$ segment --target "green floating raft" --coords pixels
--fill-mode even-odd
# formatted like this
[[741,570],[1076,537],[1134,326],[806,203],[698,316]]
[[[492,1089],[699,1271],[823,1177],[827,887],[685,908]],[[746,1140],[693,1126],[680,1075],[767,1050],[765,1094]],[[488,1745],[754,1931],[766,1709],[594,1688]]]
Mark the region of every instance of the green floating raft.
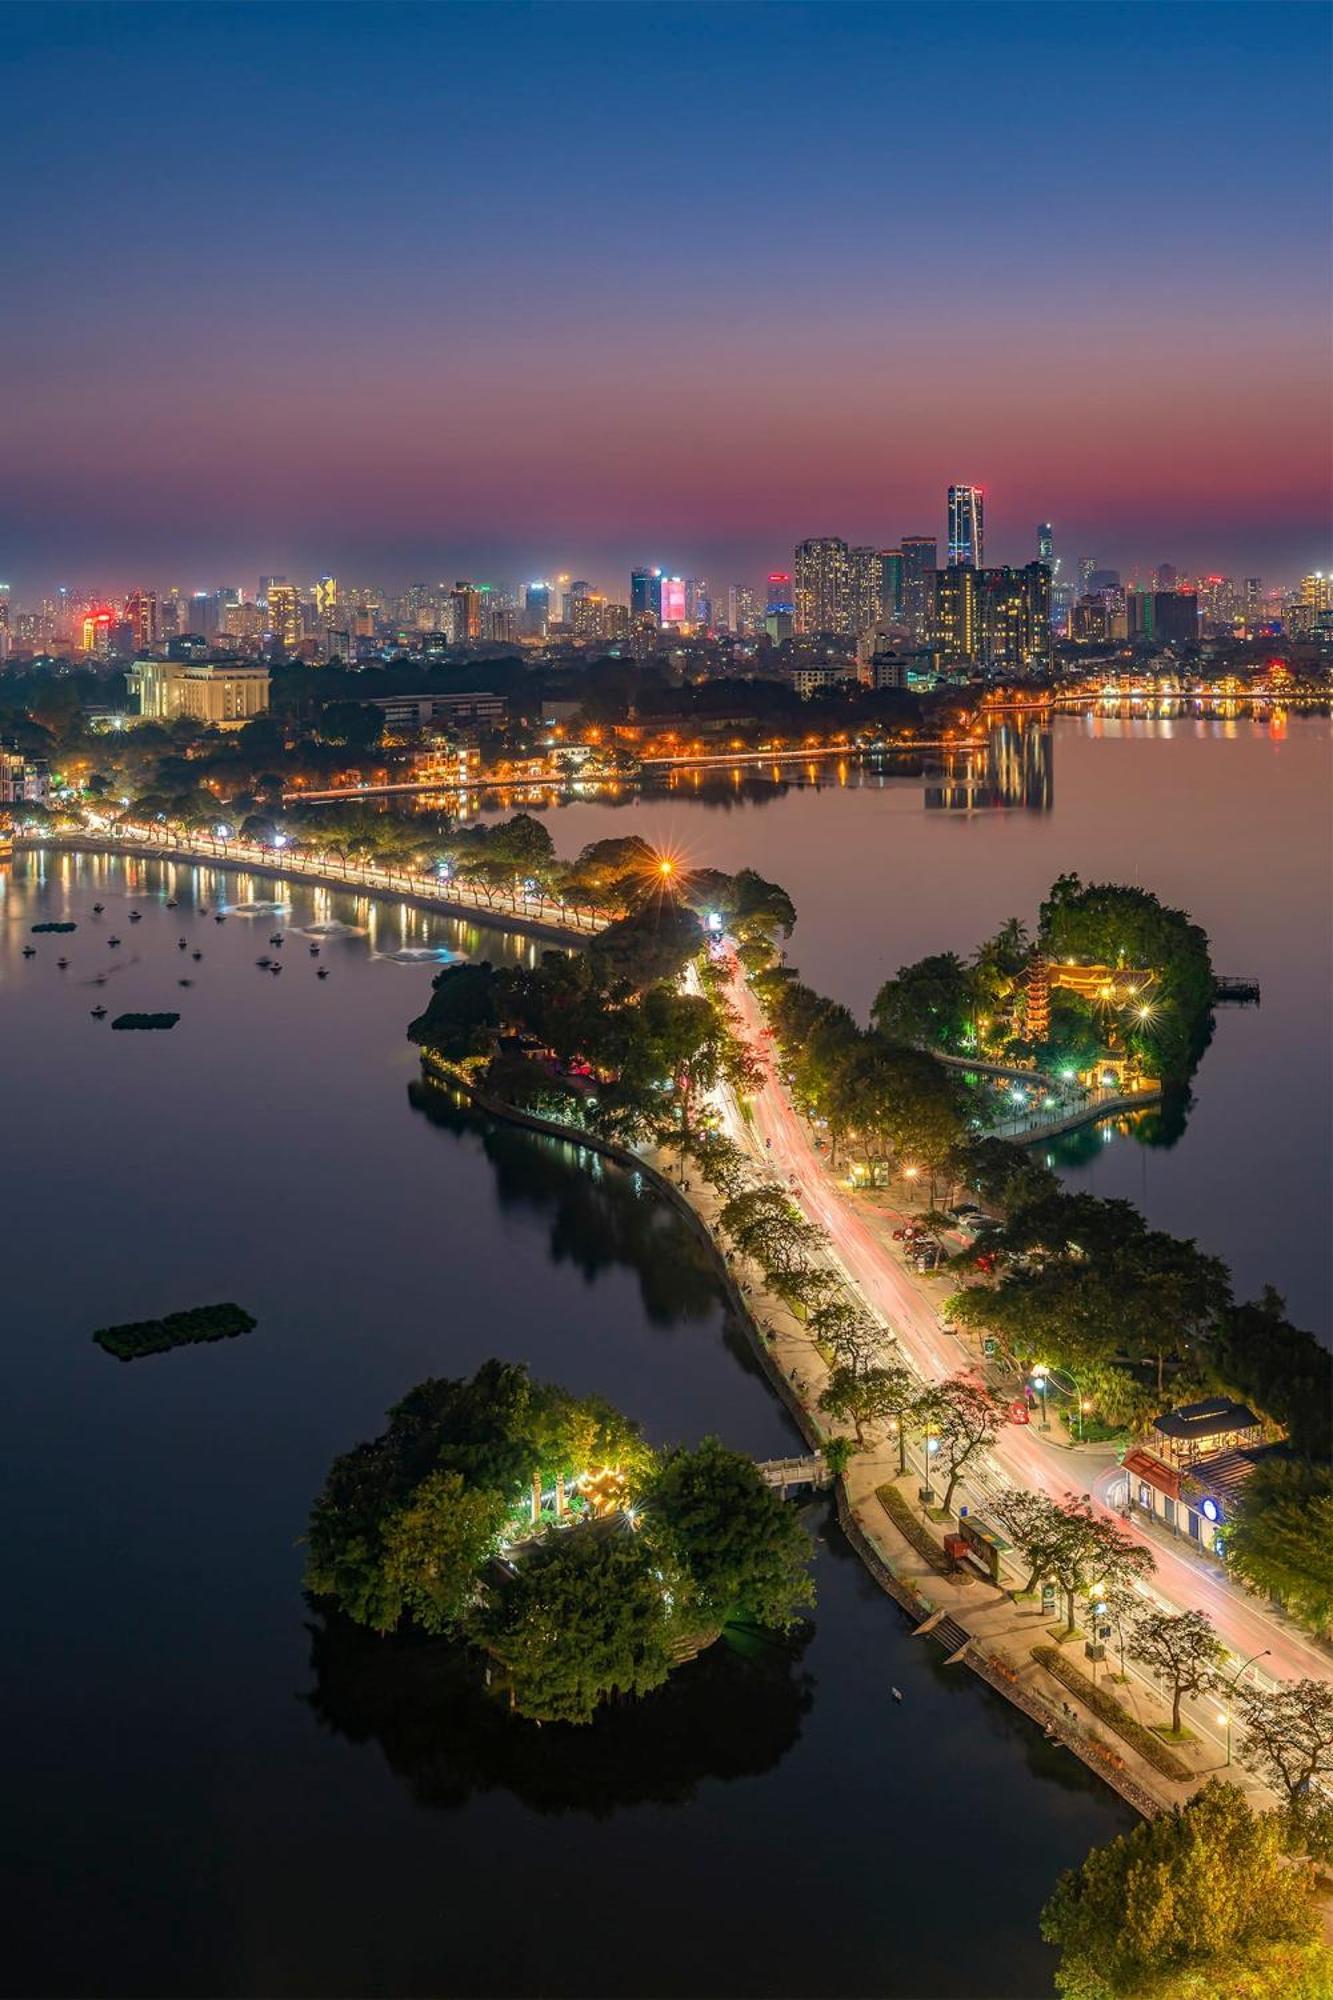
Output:
[[233,1338],[252,1330],[258,1324],[253,1317],[233,1302],[185,1310],[167,1315],[160,1319],[126,1323],[95,1330],[92,1339],[106,1351],[125,1361],[187,1345]]

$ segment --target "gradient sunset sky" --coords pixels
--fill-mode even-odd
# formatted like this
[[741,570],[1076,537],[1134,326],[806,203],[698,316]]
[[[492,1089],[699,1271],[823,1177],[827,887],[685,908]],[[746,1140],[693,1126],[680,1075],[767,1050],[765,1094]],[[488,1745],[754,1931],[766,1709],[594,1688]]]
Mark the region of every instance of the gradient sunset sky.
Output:
[[1322,5],[28,6],[2,9],[8,276],[0,332],[5,414],[0,567],[20,600],[61,582],[113,591],[141,581],[192,589],[323,571],[391,585],[469,574],[502,582],[563,569],[617,588],[640,559],[727,584],[788,563],[797,537],[833,533],[881,544],[942,528],[949,480],[984,486],[990,559],[1030,560],[1038,519],[1054,520],[1060,552],[1126,568],[1163,561],[1285,581],[1329,560],[1329,10]]

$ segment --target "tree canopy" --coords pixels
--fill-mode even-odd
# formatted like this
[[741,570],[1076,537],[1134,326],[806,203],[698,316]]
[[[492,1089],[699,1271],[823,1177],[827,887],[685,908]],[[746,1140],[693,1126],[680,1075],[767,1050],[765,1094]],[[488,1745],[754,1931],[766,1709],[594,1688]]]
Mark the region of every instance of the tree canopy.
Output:
[[[1308,1866],[1284,1857],[1278,1816],[1254,1814],[1239,1791],[1213,1778],[1185,1806],[1174,1808],[1091,1853],[1081,1867],[1062,1876],[1041,1917],[1042,1935],[1062,1952],[1055,1983],[1066,2000],[1198,2000],[1302,1990],[1294,1979],[1308,1977],[1311,1996],[1333,1984],[1333,1956],[1321,1942],[1317,1887]],[[1288,1967],[1293,1985],[1246,1984],[1253,1966]]]
[[394,1405],[386,1431],[336,1460],[310,1517],[306,1585],[356,1623],[384,1635],[408,1629],[459,1636],[486,1650],[515,1709],[541,1720],[586,1722],[602,1700],[645,1692],[733,1620],[785,1629],[812,1600],[809,1539],[797,1516],[765,1485],[753,1462],[710,1438],[695,1450],[650,1451],[630,1421],[599,1397],[575,1397],[557,1385],[534,1383],[522,1367],[492,1360],[468,1380],[429,1379]]

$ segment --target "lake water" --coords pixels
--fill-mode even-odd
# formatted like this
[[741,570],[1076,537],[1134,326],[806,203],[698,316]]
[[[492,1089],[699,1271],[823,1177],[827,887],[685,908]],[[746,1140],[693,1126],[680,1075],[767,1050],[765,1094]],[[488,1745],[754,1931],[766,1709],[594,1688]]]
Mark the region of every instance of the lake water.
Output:
[[1245,1297],[1271,1281],[1286,1295],[1292,1316],[1328,1339],[1333,1328],[1329,1217],[1333,1212],[1333,737],[1328,716],[1292,716],[1274,722],[1060,718],[1051,730],[1010,728],[998,735],[977,807],[967,811],[938,779],[878,777],[855,768],[777,782],[751,772],[678,778],[670,791],[614,805],[568,804],[548,816],[562,854],[604,835],[638,832],[700,866],[755,867],[789,889],[800,919],[788,954],[809,982],[866,1016],[877,989],[901,964],[944,949],[967,953],[1012,914],[1035,926],[1038,903],[1059,873],[1074,870],[1088,880],[1135,882],[1191,913],[1210,935],[1217,970],[1261,980],[1262,1007],[1218,1009],[1216,1035],[1194,1078],[1195,1101],[1183,1139],[1166,1149],[1101,1136],[1065,1149],[1068,1177],[1102,1195],[1132,1198],[1155,1223],[1226,1258]]
[[[718,1648],[625,1718],[583,1733],[512,1726],[457,1691],[436,1648],[398,1652],[327,1630],[301,1599],[301,1533],[331,1457],[379,1429],[385,1407],[426,1374],[468,1372],[489,1354],[529,1360],[537,1374],[610,1396],[658,1439],[719,1436],[762,1457],[790,1450],[794,1435],[723,1309],[709,1268],[683,1225],[620,1172],[580,1165],[568,1148],[463,1119],[421,1095],[404,1025],[424,1004],[435,962],[394,953],[527,951],[490,933],[295,885],[290,910],[240,909],[284,892],[268,882],[118,858],[22,855],[0,874],[0,1000],[7,1143],[0,1157],[5,1257],[5,1992],[50,1995],[709,1995],[1027,1996],[1052,1990],[1036,1915],[1059,1870],[1131,1823],[1129,1811],[1000,1699],[910,1630],[818,1508],[818,1614],[805,1649],[745,1659]],[[260,1322],[247,1338],[119,1364],[90,1341],[98,1325],[234,1298]],[[735,817],[740,853],[794,881],[809,971],[835,941],[810,884],[752,837],[815,808],[846,833],[841,794]],[[922,949],[887,854],[874,922],[904,912],[889,958]],[[169,1034],[113,1033],[97,1005],[182,1013]],[[31,938],[32,923],[69,918],[75,933]],[[916,824],[909,794],[881,826]],[[681,832],[722,823],[679,810]]]

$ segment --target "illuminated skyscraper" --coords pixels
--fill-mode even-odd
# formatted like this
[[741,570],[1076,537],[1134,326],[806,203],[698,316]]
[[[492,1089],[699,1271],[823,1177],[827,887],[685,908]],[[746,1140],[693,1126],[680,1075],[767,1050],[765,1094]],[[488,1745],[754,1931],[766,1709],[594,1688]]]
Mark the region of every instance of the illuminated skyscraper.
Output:
[[872,631],[883,617],[883,568],[880,553],[876,547],[860,546],[851,548],[848,554],[850,631],[857,636]]
[[635,568],[631,571],[630,610],[632,620],[639,620],[648,616],[660,623],[662,614],[661,568]]
[[766,613],[776,615],[794,615],[794,598],[791,572],[770,572],[767,579]]
[[337,580],[332,575],[324,575],[316,583],[314,589],[314,599],[319,621],[322,628],[327,628],[333,624],[337,608],[338,596]]
[[901,624],[903,617],[904,556],[901,547],[882,551],[880,556],[881,572],[881,614],[884,622],[894,625]]
[[1018,569],[1006,566],[982,569],[959,563],[936,573],[936,641],[946,662],[1007,671],[1037,671],[1049,667],[1051,652],[1051,580],[1048,565],[1036,561]]
[[1040,523],[1037,529],[1037,560],[1047,565],[1054,576],[1056,568],[1054,549],[1053,527],[1051,523]]
[[733,583],[728,589],[728,627],[735,635],[746,636],[753,632],[756,622],[756,610],[755,593],[750,587]]
[[1097,568],[1097,559],[1086,555],[1078,558],[1079,597],[1085,597],[1089,594],[1091,586],[1091,579]]
[[451,636],[455,644],[476,643],[482,636],[482,596],[476,585],[467,580],[458,580],[450,592]]
[[809,538],[798,545],[795,552],[794,577],[795,629],[798,634],[809,635],[823,633],[850,635],[854,630],[854,610],[850,553],[846,541],[836,537]]
[[267,630],[285,653],[298,651],[302,638],[302,621],[299,594],[295,586],[282,580],[269,580],[267,592]]
[[135,650],[142,652],[156,645],[161,637],[158,610],[158,600],[155,592],[137,589],[130,594],[125,606],[125,622],[130,626]]
[[968,485],[951,485],[948,491],[948,566],[980,568],[984,562],[984,505],[982,489]]
[[933,536],[904,537],[901,545],[902,563],[902,617],[913,643],[918,646],[928,645],[932,639],[935,605],[935,580],[937,565],[937,543]]

